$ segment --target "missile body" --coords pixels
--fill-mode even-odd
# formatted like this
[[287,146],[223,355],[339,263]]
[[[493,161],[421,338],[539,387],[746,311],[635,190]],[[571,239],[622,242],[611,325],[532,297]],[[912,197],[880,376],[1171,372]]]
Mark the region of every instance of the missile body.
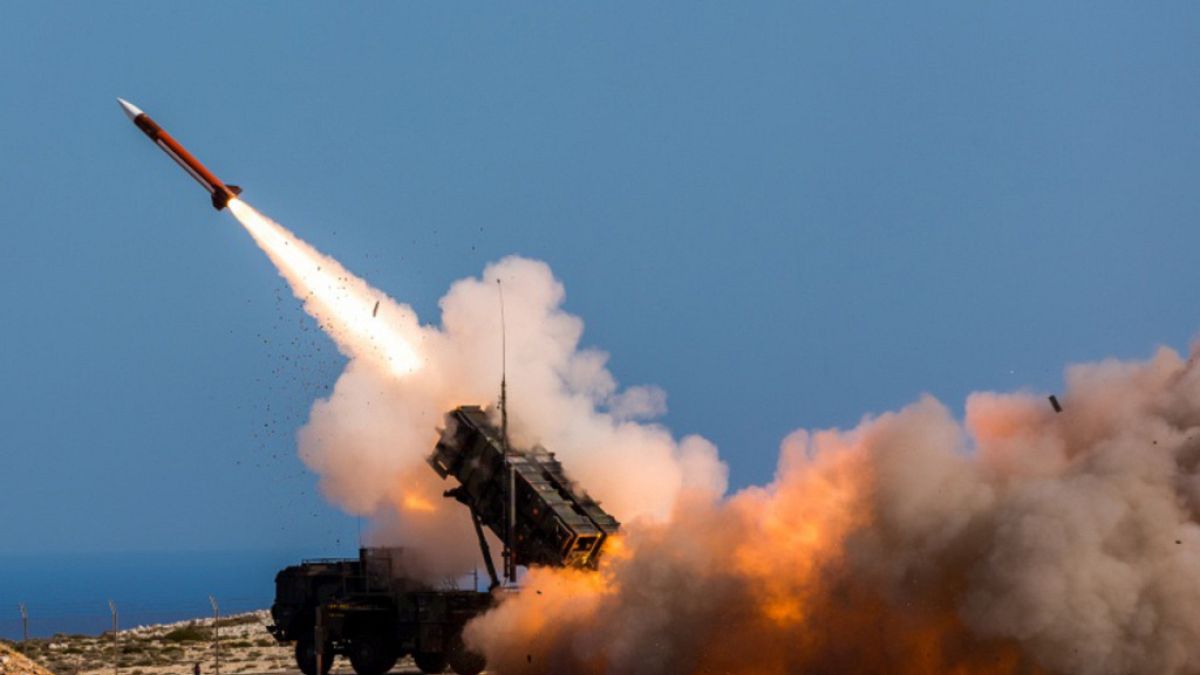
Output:
[[242,192],[241,188],[235,185],[227,185],[214,175],[178,142],[141,110],[127,101],[117,98],[124,112],[136,126],[210,193],[212,205],[218,210],[225,208],[230,200],[234,198]]

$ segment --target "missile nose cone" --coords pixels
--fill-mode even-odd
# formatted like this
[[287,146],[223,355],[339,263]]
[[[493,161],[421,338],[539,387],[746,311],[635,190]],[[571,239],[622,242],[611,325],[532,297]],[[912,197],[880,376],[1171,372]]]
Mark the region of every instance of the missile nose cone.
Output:
[[130,120],[135,120],[139,115],[143,114],[143,111],[136,107],[136,106],[121,98],[117,98],[118,101],[124,112]]

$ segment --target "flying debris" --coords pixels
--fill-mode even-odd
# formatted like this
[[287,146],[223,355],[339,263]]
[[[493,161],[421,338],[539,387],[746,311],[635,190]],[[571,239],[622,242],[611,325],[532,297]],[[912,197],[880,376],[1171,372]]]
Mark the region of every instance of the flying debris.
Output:
[[1055,395],[1049,395],[1048,399],[1052,407],[1056,413],[1062,413],[1063,409],[1061,404]]
[[208,191],[211,195],[212,205],[218,210],[225,208],[230,200],[242,193],[241,188],[235,185],[227,185],[215,176],[177,141],[141,110],[124,99],[118,98],[119,103],[125,113],[136,126]]
[[380,302],[377,300],[374,305],[374,307],[372,313],[372,317],[376,317],[379,309]]

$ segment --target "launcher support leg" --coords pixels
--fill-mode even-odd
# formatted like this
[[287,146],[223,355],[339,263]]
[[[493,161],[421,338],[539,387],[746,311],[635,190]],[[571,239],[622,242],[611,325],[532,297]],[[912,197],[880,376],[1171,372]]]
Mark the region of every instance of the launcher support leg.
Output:
[[485,537],[481,519],[476,511],[473,507],[470,509],[474,526],[478,539],[484,561],[490,580],[489,591],[493,590],[499,586],[500,584],[494,564],[490,555],[490,549]]
[[490,580],[489,590],[493,590],[500,585],[496,570],[490,554],[490,548],[486,540],[481,517],[476,508],[474,502],[462,485],[453,489],[445,491],[443,496],[447,498],[453,498],[468,507],[479,543],[483,558]]

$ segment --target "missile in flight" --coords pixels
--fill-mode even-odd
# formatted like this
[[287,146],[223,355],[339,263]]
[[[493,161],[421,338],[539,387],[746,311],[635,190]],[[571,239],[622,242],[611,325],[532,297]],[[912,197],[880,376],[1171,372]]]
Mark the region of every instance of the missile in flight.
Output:
[[225,208],[230,200],[243,192],[239,186],[225,184],[213,174],[179,143],[139,108],[123,99],[117,98],[119,103],[125,113],[134,124],[139,129],[198,182],[210,193],[213,207],[218,210]]

